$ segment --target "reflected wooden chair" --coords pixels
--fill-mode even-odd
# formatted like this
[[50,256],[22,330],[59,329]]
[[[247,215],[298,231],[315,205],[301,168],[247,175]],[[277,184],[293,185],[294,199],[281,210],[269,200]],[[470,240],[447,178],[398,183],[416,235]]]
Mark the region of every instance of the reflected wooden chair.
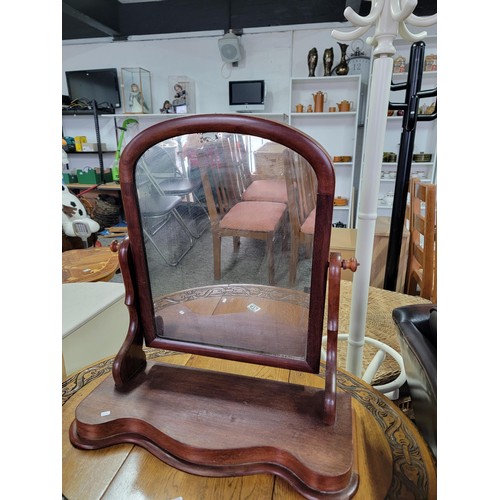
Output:
[[407,213],[409,221],[410,239],[405,288],[405,293],[412,295],[418,295],[437,304],[437,218],[436,214],[437,206],[436,198],[437,194],[437,188],[435,184],[424,183],[416,178],[411,178],[409,188],[409,203],[407,207]]
[[269,201],[249,201],[242,199],[245,188],[241,181],[235,157],[231,149],[230,139],[227,135],[220,142],[212,144],[210,148],[205,147],[200,154],[201,175],[211,222],[213,245],[214,277],[217,281],[221,279],[221,239],[228,236],[233,238],[233,250],[238,251],[241,237],[258,239],[266,242],[266,256],[268,263],[268,274],[269,284],[275,284],[274,269],[274,243],[279,233],[284,236],[287,208],[287,204]]
[[285,173],[289,211],[290,227],[290,249],[289,282],[291,286],[295,284],[300,251],[304,248],[306,259],[311,257],[313,238],[315,225],[316,207],[315,195],[317,187],[317,181],[312,167],[298,154],[289,150],[285,152]]
[[259,178],[251,173],[247,146],[244,139],[241,135],[233,134],[227,137],[226,146],[227,150],[226,154],[230,154],[232,158],[233,164],[238,165],[238,174],[242,185],[244,189],[242,196],[242,201],[266,201],[284,203],[288,203],[286,182],[284,178]]

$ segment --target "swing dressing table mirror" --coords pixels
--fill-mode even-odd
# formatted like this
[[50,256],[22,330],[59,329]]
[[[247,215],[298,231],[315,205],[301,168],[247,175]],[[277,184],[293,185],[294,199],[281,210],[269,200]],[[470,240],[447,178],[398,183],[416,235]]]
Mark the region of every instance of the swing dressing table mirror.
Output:
[[[341,268],[356,268],[355,261],[349,263],[329,251],[335,180],[332,162],[322,147],[308,136],[287,125],[260,118],[232,115],[198,115],[166,120],[143,131],[126,146],[120,161],[120,183],[129,236],[120,246],[119,255],[130,319],[129,329],[113,364],[113,373],[78,405],[69,438],[75,447],[91,450],[126,442],[138,444],[168,464],[194,474],[219,477],[264,473],[280,475],[306,498],[350,498],[359,483],[353,443],[351,396],[336,391],[336,357],[340,277]],[[148,361],[143,346],[319,374],[326,302],[328,337],[324,389]],[[279,146],[279,155],[259,166],[259,149],[270,142]],[[185,191],[173,187],[185,181]]]

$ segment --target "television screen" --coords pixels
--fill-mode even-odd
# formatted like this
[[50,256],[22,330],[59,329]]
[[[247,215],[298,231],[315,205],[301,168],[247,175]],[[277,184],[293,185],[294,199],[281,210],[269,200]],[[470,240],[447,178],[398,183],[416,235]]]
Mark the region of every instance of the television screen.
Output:
[[74,102],[76,100],[87,102],[90,106],[95,99],[98,109],[121,109],[121,104],[120,91],[117,71],[114,67],[106,69],[81,70],[77,71],[67,71],[66,76],[68,88],[68,92]]
[[264,108],[266,90],[264,80],[250,80],[246,81],[229,81],[229,104],[231,109],[242,112],[247,111],[263,110]]

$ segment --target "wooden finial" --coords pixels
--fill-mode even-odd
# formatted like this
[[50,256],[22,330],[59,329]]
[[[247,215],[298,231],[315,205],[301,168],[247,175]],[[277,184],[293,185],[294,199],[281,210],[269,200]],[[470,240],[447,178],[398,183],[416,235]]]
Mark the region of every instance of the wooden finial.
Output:
[[342,259],[341,265],[342,269],[349,269],[353,272],[355,272],[356,271],[358,266],[360,265],[356,259],[357,258],[352,257],[347,260],[346,259]]
[[119,244],[118,240],[113,240],[109,246],[112,252],[117,252],[119,248],[120,244]]

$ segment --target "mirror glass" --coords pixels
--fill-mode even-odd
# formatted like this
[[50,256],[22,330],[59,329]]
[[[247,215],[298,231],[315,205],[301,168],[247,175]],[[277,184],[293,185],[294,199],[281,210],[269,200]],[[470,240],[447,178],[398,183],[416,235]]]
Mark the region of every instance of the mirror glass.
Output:
[[154,311],[157,337],[177,341],[208,345],[242,351],[304,359],[307,343],[312,255],[312,235],[314,224],[317,185],[316,176],[311,166],[295,152],[279,144],[255,136],[211,132],[204,134],[190,134],[168,139],[149,148],[138,160],[136,170],[136,184]]

